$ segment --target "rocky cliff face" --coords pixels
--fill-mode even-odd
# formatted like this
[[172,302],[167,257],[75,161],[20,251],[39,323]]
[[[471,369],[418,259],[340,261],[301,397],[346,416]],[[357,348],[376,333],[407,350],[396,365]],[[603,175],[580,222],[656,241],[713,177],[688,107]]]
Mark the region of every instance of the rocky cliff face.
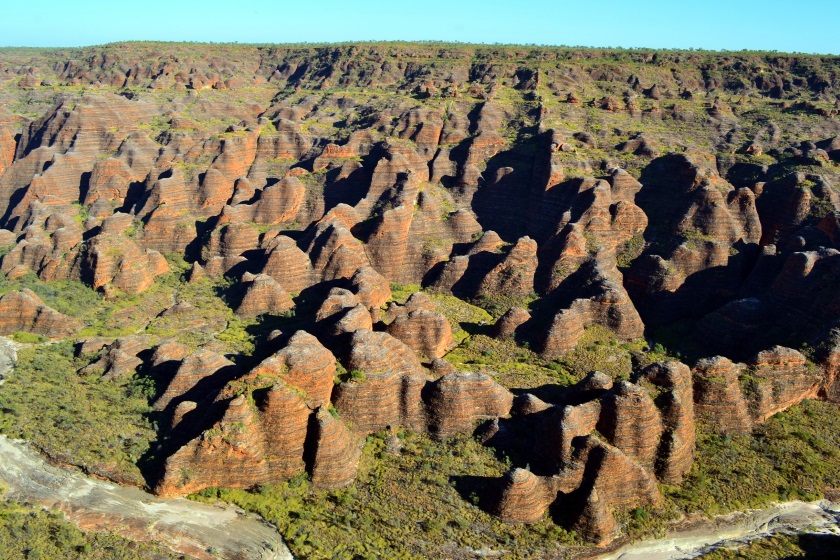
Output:
[[[526,459],[495,483],[481,505],[507,521],[531,523],[547,514],[595,543],[607,543],[621,531],[613,511],[659,504],[658,482],[678,486],[693,465],[696,422],[720,432],[744,432],[806,398],[840,399],[838,338],[840,255],[840,160],[836,60],[806,57],[416,46],[218,47],[219,56],[142,45],[0,54],[0,269],[9,283],[82,281],[113,302],[152,293],[167,282],[213,283],[230,309],[210,311],[180,300],[161,303],[137,337],[81,340],[82,355],[101,352],[85,370],[111,380],[141,372],[160,384],[153,406],[161,416],[160,467],[149,484],[163,495],[182,495],[212,486],[248,488],[308,473],[314,486],[333,490],[354,483],[366,434],[405,428],[444,438],[477,430],[488,445]],[[576,385],[559,377],[534,391],[445,359],[487,333],[548,364],[572,355],[597,328],[629,345],[661,342],[687,363],[638,358],[621,380],[594,371]],[[53,309],[28,289],[7,289],[0,300],[0,332],[72,338],[86,325]],[[187,346],[165,338],[169,330],[206,332],[211,340]],[[244,324],[254,349],[230,351],[231,330]],[[497,321],[465,311],[464,300],[486,309]]]

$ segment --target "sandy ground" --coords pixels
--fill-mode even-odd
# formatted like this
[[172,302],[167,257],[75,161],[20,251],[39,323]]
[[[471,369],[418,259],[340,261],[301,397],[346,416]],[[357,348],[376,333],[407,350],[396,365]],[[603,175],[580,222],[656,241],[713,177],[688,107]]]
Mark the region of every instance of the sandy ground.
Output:
[[229,560],[284,560],[293,558],[276,529],[255,516],[243,515],[232,508],[222,508],[180,499],[161,499],[135,488],[123,486],[89,477],[77,470],[52,465],[34,450],[22,443],[0,436],[0,481],[8,490],[8,496],[16,500],[42,504],[51,509],[62,511],[83,529],[114,533],[138,541],[155,540],[177,552],[201,559],[223,558]]
[[767,509],[723,516],[688,529],[674,532],[661,539],[640,541],[623,547],[616,551],[597,557],[603,560],[680,560],[695,558],[719,548],[735,548],[755,540],[778,534],[820,533],[840,534],[840,503],[824,500],[808,503],[797,501],[784,503]]

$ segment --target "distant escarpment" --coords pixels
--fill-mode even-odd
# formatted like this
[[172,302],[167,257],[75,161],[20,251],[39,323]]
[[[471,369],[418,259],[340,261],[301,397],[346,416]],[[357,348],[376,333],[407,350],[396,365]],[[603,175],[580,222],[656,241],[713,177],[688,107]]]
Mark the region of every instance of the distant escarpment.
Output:
[[[314,487],[333,490],[354,484],[368,435],[411,430],[441,440],[468,433],[512,460],[509,473],[488,481],[478,505],[507,522],[533,523],[547,516],[593,543],[607,544],[622,532],[616,512],[661,505],[660,484],[679,486],[694,464],[697,424],[720,433],[746,433],[804,399],[840,400],[840,141],[838,60],[832,57],[415,45],[300,47],[168,46],[141,43],[69,50],[0,52],[0,270],[4,276],[0,332],[78,339],[80,356],[96,355],[82,372],[101,372],[105,381],[138,375],[154,380],[151,401],[160,437],[145,467],[148,486],[163,496],[181,496],[212,487],[246,488],[283,482],[305,472]],[[44,302],[58,283],[94,288],[130,328],[93,331],[94,315],[71,317]],[[604,343],[592,333],[601,333],[625,352],[626,372],[602,372],[594,365],[575,377],[562,368]],[[472,356],[474,340],[495,340],[511,363],[538,360],[546,377],[533,381],[491,368],[495,350]]]

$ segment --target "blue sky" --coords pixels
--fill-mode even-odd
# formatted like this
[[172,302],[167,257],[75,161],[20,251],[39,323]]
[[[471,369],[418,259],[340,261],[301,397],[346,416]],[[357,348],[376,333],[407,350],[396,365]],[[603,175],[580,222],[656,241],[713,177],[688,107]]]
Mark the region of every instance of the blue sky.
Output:
[[184,0],[0,0],[0,46],[80,46],[127,40],[198,41],[257,43],[361,41],[366,40],[439,40],[484,43],[508,43],[611,47],[694,48],[721,50],[767,50],[840,54],[840,0],[762,0],[708,0],[700,3],[687,0],[528,0],[510,1],[488,0],[414,0],[410,1],[332,0]]

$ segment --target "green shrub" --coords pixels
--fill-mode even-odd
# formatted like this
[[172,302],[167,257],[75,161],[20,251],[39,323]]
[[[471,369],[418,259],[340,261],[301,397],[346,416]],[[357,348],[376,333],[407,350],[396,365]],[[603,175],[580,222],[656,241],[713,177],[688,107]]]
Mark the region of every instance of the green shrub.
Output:
[[17,367],[7,379],[0,394],[0,432],[12,437],[28,440],[56,460],[81,466],[91,471],[123,477],[142,485],[144,481],[136,464],[149,447],[149,443],[157,437],[147,416],[151,411],[143,384],[133,378],[103,380],[98,374],[80,375],[76,371],[88,362],[74,358],[72,342],[64,341],[59,343],[25,347],[19,350]]
[[84,533],[58,513],[47,511],[0,497],[0,557],[4,560],[28,560],[34,558],[49,560],[100,560],[111,559],[158,560],[180,558],[159,546],[133,542],[115,535],[98,533]]
[[37,334],[20,331],[15,331],[11,338],[15,341],[20,343],[29,344],[38,344],[43,342],[47,339],[44,336]]
[[202,501],[225,500],[260,515],[277,526],[296,557],[315,559],[340,558],[437,558],[450,556],[453,541],[461,548],[480,549],[490,543],[508,543],[505,547],[507,557],[519,558],[557,555],[567,545],[579,543],[574,536],[547,519],[533,525],[509,525],[489,515],[464,497],[478,491],[470,487],[471,481],[455,482],[459,478],[499,477],[509,466],[494,456],[493,451],[463,435],[440,443],[414,432],[399,431],[404,447],[400,455],[384,454],[386,433],[380,433],[367,438],[357,479],[353,486],[337,491],[312,490],[305,475],[300,475],[287,483],[261,486],[251,491],[231,489],[208,489],[190,497]]
[[[743,547],[735,549],[728,549],[722,548],[700,556],[698,560],[788,560],[796,558],[807,558],[811,557],[800,545],[800,535],[774,535],[755,541]],[[830,558],[831,556],[815,556],[814,557]],[[826,548],[825,553],[832,552]]]
[[668,488],[667,493],[678,507],[690,512],[697,511],[714,514],[747,508],[764,507],[773,502],[797,499],[810,500],[821,498],[823,488],[840,486],[840,418],[837,405],[818,401],[805,401],[800,404],[771,418],[751,434],[718,435],[699,425],[697,450],[693,468],[680,489]]
[[409,284],[391,283],[390,288],[392,295],[391,300],[401,304],[405,302],[411,294],[422,290],[421,285]]

